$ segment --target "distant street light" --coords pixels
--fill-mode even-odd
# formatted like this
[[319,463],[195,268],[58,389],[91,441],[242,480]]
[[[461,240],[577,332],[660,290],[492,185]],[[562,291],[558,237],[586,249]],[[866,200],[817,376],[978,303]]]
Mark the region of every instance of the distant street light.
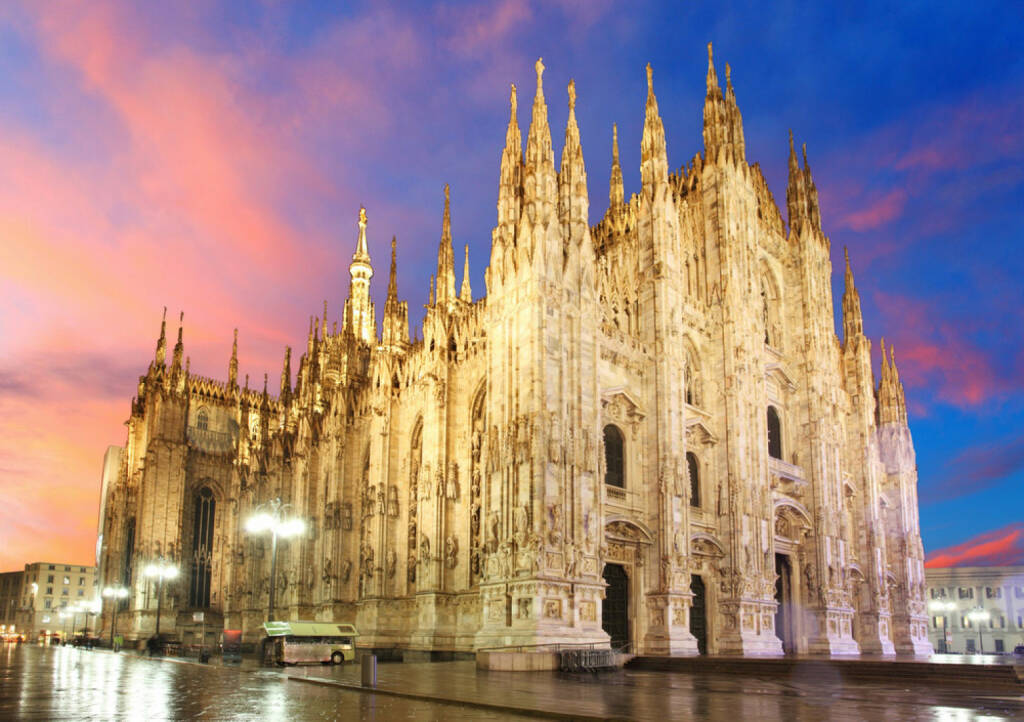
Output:
[[107,587],[103,590],[102,595],[107,598],[111,599],[113,607],[112,611],[111,632],[110,637],[111,645],[111,649],[114,649],[114,640],[117,617],[121,601],[129,596],[129,589],[122,586]]
[[985,654],[984,653],[981,623],[989,620],[991,616],[989,612],[980,607],[978,607],[970,611],[967,616],[972,622],[977,624],[979,641],[979,649],[981,654]]
[[156,562],[149,564],[144,570],[144,576],[157,578],[158,589],[158,604],[155,633],[155,637],[160,635],[160,621],[162,609],[162,594],[163,584],[165,579],[171,580],[177,577],[179,572],[176,566],[161,559]]
[[282,519],[282,512],[292,505],[282,503],[280,498],[276,498],[265,504],[257,507],[257,513],[246,521],[246,530],[251,533],[258,534],[270,530],[272,537],[271,564],[268,609],[268,621],[273,621],[276,580],[276,569],[277,541],[278,537],[287,538],[303,533],[306,525],[302,519],[296,518]]
[[948,653],[947,643],[948,627],[948,620],[946,614],[955,610],[957,607],[956,603],[952,601],[932,600],[929,604],[929,610],[943,617],[943,629],[940,649],[940,653]]

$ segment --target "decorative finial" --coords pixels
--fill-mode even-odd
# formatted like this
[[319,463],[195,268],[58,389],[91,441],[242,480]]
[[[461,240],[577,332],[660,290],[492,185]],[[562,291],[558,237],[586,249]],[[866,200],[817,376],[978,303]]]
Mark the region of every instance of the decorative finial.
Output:
[[617,133],[617,124],[613,123],[613,161],[618,163],[619,159],[619,151]]
[[365,227],[367,223],[367,218],[366,214],[365,207],[361,206],[359,214],[359,224],[361,227]]
[[731,87],[731,68],[728,62],[725,64],[727,87]]
[[713,53],[712,42],[708,41],[707,48],[709,65],[713,65]]
[[511,112],[512,116],[515,116],[517,109],[517,90],[516,85],[512,82],[510,93],[510,100]]
[[651,64],[648,62],[646,66],[647,79],[648,87],[648,92],[653,94],[653,70]]
[[542,61],[542,58],[538,58],[535,64],[537,79],[538,88],[540,88],[542,84],[542,75],[545,67]]
[[450,204],[450,195],[449,184],[446,183],[444,189],[445,200],[446,204]]
[[576,100],[576,95],[575,84],[574,79],[570,79],[568,87],[569,105],[570,111],[574,111]]

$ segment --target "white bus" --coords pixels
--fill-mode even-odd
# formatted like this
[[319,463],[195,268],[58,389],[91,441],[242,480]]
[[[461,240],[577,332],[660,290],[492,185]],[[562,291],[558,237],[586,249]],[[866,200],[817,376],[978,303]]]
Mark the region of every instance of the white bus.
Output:
[[262,624],[267,636],[266,644],[272,645],[270,653],[274,662],[279,665],[291,665],[307,663],[338,664],[355,659],[355,643],[358,633],[354,625],[323,622],[297,621],[273,621]]

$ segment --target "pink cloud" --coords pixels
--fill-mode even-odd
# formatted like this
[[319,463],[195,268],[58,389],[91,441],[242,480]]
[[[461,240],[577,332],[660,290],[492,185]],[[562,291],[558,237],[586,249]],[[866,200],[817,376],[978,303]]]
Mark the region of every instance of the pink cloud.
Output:
[[905,385],[914,388],[927,388],[939,399],[963,408],[970,408],[1022,388],[1024,376],[1016,373],[1007,374],[997,369],[991,356],[969,340],[974,330],[952,321],[938,309],[923,301],[878,291],[874,295],[874,301],[883,314],[893,320],[885,339],[896,351],[898,370]]
[[934,551],[926,555],[925,568],[935,568],[965,566],[1004,566],[1024,564],[1024,523],[1016,522],[1001,528],[984,532],[962,543]]
[[859,232],[876,229],[889,223],[901,215],[907,201],[907,192],[898,187],[879,197],[874,198],[866,202],[866,206],[858,210],[849,212],[839,220],[839,227],[845,227]]
[[965,449],[948,461],[946,475],[932,488],[928,488],[925,495],[928,501],[945,500],[978,492],[999,484],[1014,475],[1024,470],[1024,435],[1013,438],[978,444]]
[[438,12],[445,24],[451,25],[452,31],[446,42],[453,51],[463,55],[474,55],[481,51],[492,51],[495,44],[504,42],[514,30],[530,20],[533,14],[529,3],[521,0],[502,0],[494,5],[486,4],[456,7],[441,7]]

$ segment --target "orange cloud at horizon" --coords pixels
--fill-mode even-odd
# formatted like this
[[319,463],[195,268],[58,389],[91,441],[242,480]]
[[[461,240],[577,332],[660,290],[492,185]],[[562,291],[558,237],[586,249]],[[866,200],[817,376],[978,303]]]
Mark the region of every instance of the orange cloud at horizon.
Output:
[[984,532],[960,544],[937,550],[926,555],[925,568],[933,568],[964,566],[1006,566],[1024,564],[1024,522],[1017,522],[1001,528]]

